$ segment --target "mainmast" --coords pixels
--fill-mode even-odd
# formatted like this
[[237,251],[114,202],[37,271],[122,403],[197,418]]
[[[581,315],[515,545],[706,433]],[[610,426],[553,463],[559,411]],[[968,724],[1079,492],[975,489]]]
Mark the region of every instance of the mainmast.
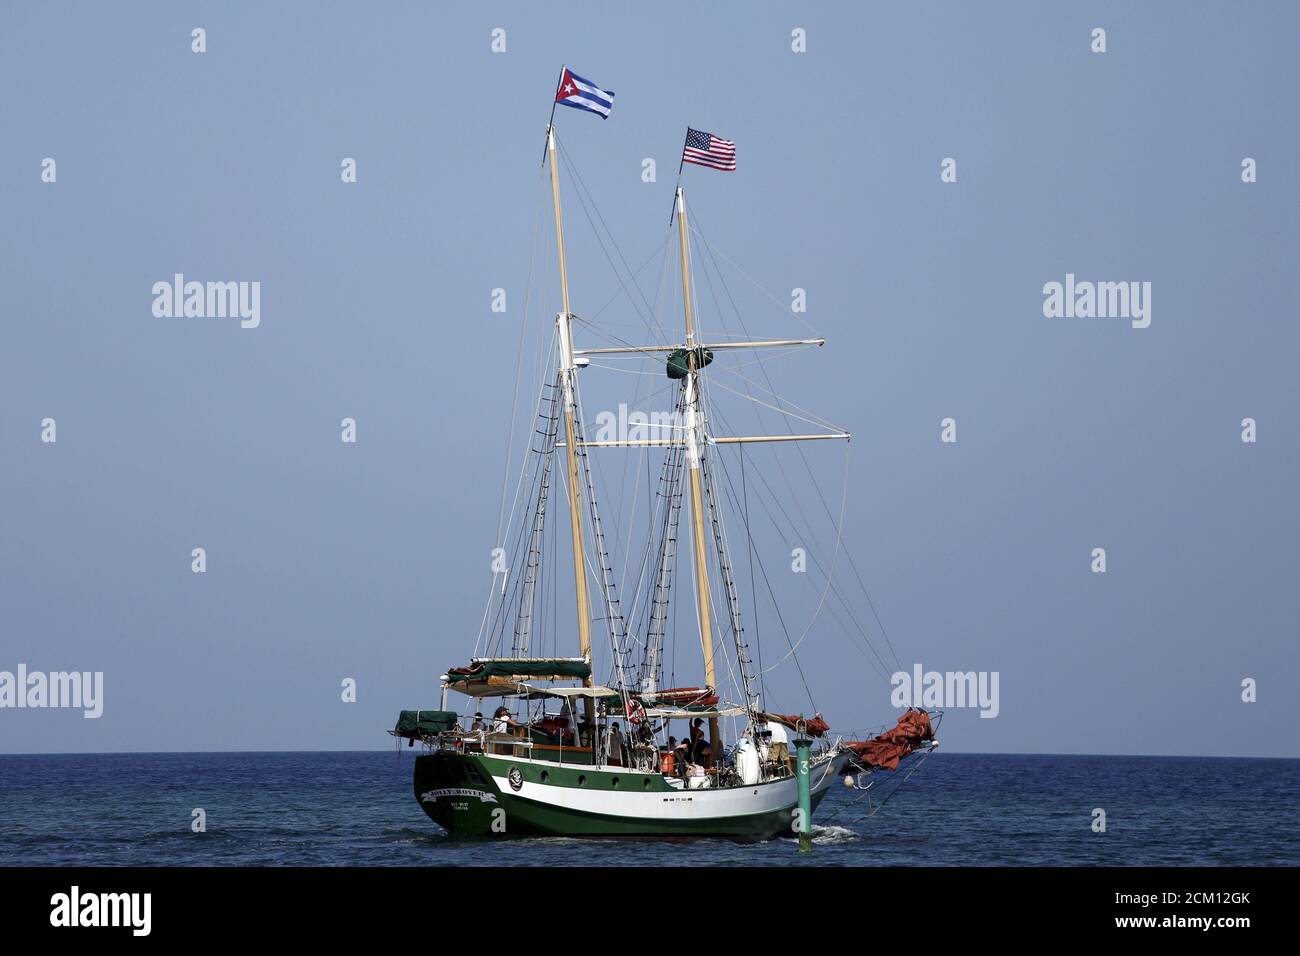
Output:
[[[576,366],[572,341],[572,315],[570,307],[559,184],[556,143],[552,124],[548,129],[548,147],[561,291],[562,311],[556,318],[560,346],[559,373],[563,398],[563,412],[566,439],[565,443],[574,571],[578,633],[581,655],[591,661],[590,614],[581,515],[581,475],[579,469],[575,382]],[[591,697],[585,699],[588,723],[593,719]],[[586,686],[593,686],[590,675],[585,681]]]
[[[698,616],[706,685],[714,690],[718,688],[713,642],[708,568],[705,541],[705,519],[700,462],[703,427],[699,403],[697,358],[699,354],[695,337],[689,267],[687,223],[683,189],[678,185],[676,199],[684,305],[688,370],[684,383],[685,427],[691,496],[691,519],[693,530],[693,552],[698,603]],[[718,718],[714,715],[710,720],[710,747],[716,759],[720,754],[719,745],[720,739]]]

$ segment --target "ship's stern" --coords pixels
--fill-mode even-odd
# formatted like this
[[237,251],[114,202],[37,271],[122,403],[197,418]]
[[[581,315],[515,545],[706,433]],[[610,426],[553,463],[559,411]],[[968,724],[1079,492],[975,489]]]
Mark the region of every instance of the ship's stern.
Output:
[[492,778],[473,755],[444,751],[436,751],[415,757],[414,792],[417,801],[431,819],[453,836],[483,836],[504,832],[505,813],[501,795]]

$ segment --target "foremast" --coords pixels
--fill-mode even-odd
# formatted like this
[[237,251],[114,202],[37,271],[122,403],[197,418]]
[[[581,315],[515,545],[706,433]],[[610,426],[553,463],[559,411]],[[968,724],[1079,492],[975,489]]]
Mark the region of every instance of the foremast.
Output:
[[[580,653],[590,662],[592,654],[590,627],[590,610],[581,515],[581,476],[578,456],[580,439],[576,424],[576,364],[572,341],[572,321],[567,276],[556,142],[552,123],[547,130],[547,153],[549,160],[561,295],[562,312],[555,317],[559,340],[559,377],[561,386],[565,437],[566,467],[575,586],[576,611]],[[587,721],[590,726],[594,723],[592,698],[586,697],[584,701]],[[585,686],[593,686],[592,677],[588,676],[584,681]]]

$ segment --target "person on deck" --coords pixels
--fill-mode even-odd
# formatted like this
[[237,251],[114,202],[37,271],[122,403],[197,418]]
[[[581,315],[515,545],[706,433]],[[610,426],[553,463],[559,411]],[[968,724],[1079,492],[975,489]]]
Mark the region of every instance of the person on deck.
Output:
[[493,724],[493,732],[499,734],[509,733],[514,723],[508,708],[503,705],[497,708],[494,713]]
[[688,759],[690,763],[708,768],[712,761],[712,753],[711,748],[704,736],[704,731],[700,725],[702,722],[698,717],[691,729],[691,740],[688,750]]
[[476,712],[470,728],[467,734],[467,738],[464,742],[464,747],[467,752],[481,752],[480,734],[484,731],[485,727],[482,712]]
[[675,736],[669,736],[666,746],[660,754],[660,772],[666,775],[674,775],[676,771],[676,765],[678,760],[677,743]]
[[685,774],[687,765],[690,760],[688,739],[684,738],[680,741],[676,742],[674,749],[675,756],[674,767],[674,771],[677,776],[681,776]]
[[[511,734],[517,725],[511,716],[509,709],[504,705],[497,708],[492,718],[491,731],[493,736]],[[499,741],[491,741],[489,745],[489,752],[499,754],[510,754],[513,750],[513,744]]]
[[608,758],[611,765],[624,766],[624,739],[618,723],[614,721],[608,735]]
[[768,759],[784,763],[788,756],[788,735],[785,726],[776,721],[768,720],[765,727],[770,734],[768,741]]

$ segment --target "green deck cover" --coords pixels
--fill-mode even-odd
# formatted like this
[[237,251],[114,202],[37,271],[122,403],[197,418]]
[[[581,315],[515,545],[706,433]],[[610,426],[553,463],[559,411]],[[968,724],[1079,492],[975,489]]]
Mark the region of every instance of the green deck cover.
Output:
[[394,731],[398,736],[432,735],[451,730],[458,722],[458,713],[454,711],[434,710],[402,710]]

